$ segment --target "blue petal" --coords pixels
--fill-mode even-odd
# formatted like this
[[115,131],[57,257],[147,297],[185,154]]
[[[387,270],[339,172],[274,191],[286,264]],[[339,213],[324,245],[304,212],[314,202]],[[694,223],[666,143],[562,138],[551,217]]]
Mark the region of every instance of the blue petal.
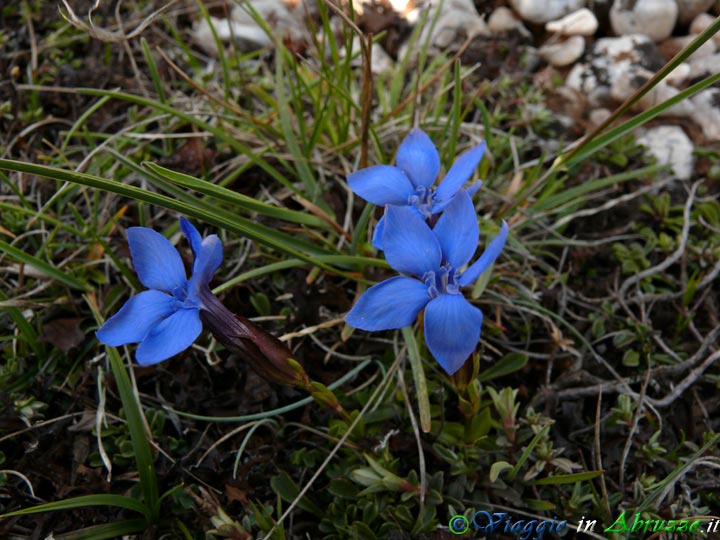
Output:
[[188,293],[191,295],[197,295],[198,287],[209,284],[215,272],[222,262],[223,257],[222,244],[217,235],[211,235],[203,240],[197,229],[185,218],[181,217],[180,221],[181,229],[188,240],[194,255],[193,270]]
[[430,299],[426,285],[420,281],[408,277],[396,276],[373,286],[365,292],[345,318],[347,324],[363,330],[374,331],[403,328],[410,325],[415,321],[420,310],[427,304]]
[[447,262],[456,270],[468,263],[477,248],[479,237],[479,229],[474,206],[469,195],[462,189],[443,212],[433,230],[441,246],[443,254],[443,262]]
[[402,142],[398,150],[396,160],[397,166],[407,174],[414,187],[429,187],[434,183],[440,170],[440,158],[437,150],[431,139],[421,130],[415,127],[406,137]]
[[504,220],[498,234],[490,243],[479,259],[474,263],[459,277],[458,282],[460,286],[464,286],[472,284],[475,280],[493,264],[502,251],[507,239],[509,230],[507,224]]
[[162,235],[146,227],[130,227],[127,236],[135,270],[142,284],[149,288],[171,293],[186,282],[186,276],[182,261],[179,254],[169,241]]
[[[378,222],[373,233],[372,244],[375,248],[382,251],[383,249],[383,244],[382,239],[384,234],[385,224],[385,216],[383,215]],[[407,207],[413,209],[418,216],[425,221],[425,218],[418,208],[414,206],[409,206]]]
[[156,290],[148,290],[131,297],[117,313],[105,322],[101,328],[97,330],[96,336],[100,342],[112,346],[118,346],[142,341],[154,326],[173,312],[172,304],[175,298]]
[[383,250],[382,238],[384,233],[384,224],[385,216],[383,215],[378,222],[373,233],[372,244],[375,248],[379,250]]
[[382,241],[386,259],[392,268],[400,272],[411,274],[421,277],[427,272],[439,271],[442,253],[440,245],[434,233],[420,216],[414,208],[395,206],[386,206],[384,232]]
[[152,365],[167,359],[188,348],[197,338],[202,330],[202,325],[198,309],[180,309],[154,327],[140,344],[136,352],[136,361],[142,366]]
[[468,181],[482,159],[486,148],[485,141],[466,152],[457,159],[444,178],[438,187],[435,194],[434,203],[439,204],[447,204],[464,184]]
[[199,232],[190,221],[183,217],[180,217],[180,226],[183,233],[188,240],[195,259],[197,258],[201,248],[202,238]]
[[429,350],[444,370],[451,375],[461,367],[474,350],[479,340],[483,317],[482,312],[470,304],[461,294],[442,294],[429,302],[425,310],[424,317],[425,338]]
[[472,184],[467,188],[465,190],[470,197],[471,197],[482,187],[483,183],[482,181],[477,181]]
[[371,203],[382,206],[389,204],[402,205],[407,204],[409,196],[414,193],[414,188],[406,174],[397,167],[386,165],[376,165],[351,173],[347,178],[349,186],[354,193]]
[[199,287],[208,285],[211,281],[215,272],[222,262],[223,256],[222,244],[217,235],[210,235],[202,240],[199,252],[194,262],[193,269],[193,274],[188,289],[188,293],[191,298],[199,300],[197,297]]

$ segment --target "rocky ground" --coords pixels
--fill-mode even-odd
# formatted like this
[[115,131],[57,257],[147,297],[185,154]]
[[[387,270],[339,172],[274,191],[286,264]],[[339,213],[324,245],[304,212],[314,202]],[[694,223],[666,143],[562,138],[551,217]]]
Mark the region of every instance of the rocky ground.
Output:
[[[720,2],[537,0],[355,3],[353,12],[309,2],[204,0],[103,2],[67,0],[58,11],[56,3],[29,1],[0,8],[0,159],[11,158],[0,175],[0,343],[0,514],[74,496],[137,493],[138,469],[115,385],[95,336],[98,316],[108,317],[136,290],[126,237],[126,228],[142,224],[171,235],[178,211],[148,202],[160,191],[189,202],[204,233],[222,234],[226,260],[216,279],[227,307],[286,337],[312,377],[329,385],[352,372],[358,376],[341,390],[346,410],[360,411],[402,358],[396,337],[343,330],[343,318],[359,295],[355,279],[305,264],[285,267],[290,255],[234,230],[236,217],[292,235],[302,249],[361,259],[356,274],[374,283],[390,275],[366,240],[379,215],[348,191],[346,179],[362,159],[360,97],[366,79],[354,26],[374,35],[368,163],[391,163],[399,143],[413,125],[421,124],[443,148],[444,164],[483,139],[489,148],[477,176],[485,182],[477,200],[483,243],[502,218],[511,223],[511,239],[477,302],[486,312],[479,356],[483,394],[456,390],[431,362],[427,366],[433,433],[419,434],[413,415],[415,385],[406,369],[407,389],[383,390],[364,427],[328,468],[323,462],[347,426],[312,403],[271,415],[242,434],[237,423],[300,401],[304,393],[263,382],[242,360],[203,337],[194,349],[155,368],[132,368],[157,452],[154,462],[165,498],[162,522],[142,538],[177,538],[184,523],[196,538],[263,538],[311,476],[317,479],[312,496],[284,522],[287,538],[451,538],[447,518],[481,503],[577,520],[585,515],[609,526],[623,509],[649,509],[661,519],[712,514],[718,506],[718,371],[720,243],[719,89],[712,86],[584,160],[551,175],[543,174],[560,151],[603,123],[616,108],[720,13]],[[0,537],[41,539],[93,524],[112,525],[131,512],[96,507],[0,520]],[[150,162],[191,175],[200,187],[215,183],[278,208],[316,214],[324,225],[307,228],[171,185],[145,167]],[[642,111],[720,70],[719,41],[710,40],[638,104]],[[144,199],[71,183],[77,171],[133,187]],[[41,272],[42,268],[88,282],[87,294]],[[49,165],[45,173],[19,173],[18,165]],[[585,477],[551,483],[552,476],[578,472]],[[423,501],[410,492],[423,485],[429,488]],[[672,174],[652,162],[672,163]],[[317,39],[324,30],[337,39]]]
[[[353,4],[360,29],[383,37],[373,46],[373,72],[382,73],[407,57],[413,29],[427,19],[419,40],[411,43],[429,43],[431,48],[448,53],[458,52],[464,65],[477,65],[479,75],[492,79],[502,74],[529,80],[551,93],[550,104],[571,135],[580,136],[605,121],[616,108],[697,35],[709,26],[720,11],[720,1],[706,0],[450,0],[443,1],[385,0],[369,3],[357,0]],[[720,144],[720,88],[711,87],[671,108],[638,134],[640,140],[660,163],[671,163],[678,178],[687,180],[694,175],[694,148]],[[691,84],[720,71],[720,35],[716,35],[673,71],[670,76],[640,101],[634,113],[647,109],[674,96]],[[311,42],[311,29],[306,25],[308,4],[291,0],[257,0],[252,6],[277,35],[303,49]],[[211,20],[221,40],[227,42],[233,39],[246,51],[272,46],[271,39],[246,10],[236,5],[229,13],[219,9]],[[217,54],[216,42],[206,20],[195,23],[194,36],[199,45],[211,53]]]

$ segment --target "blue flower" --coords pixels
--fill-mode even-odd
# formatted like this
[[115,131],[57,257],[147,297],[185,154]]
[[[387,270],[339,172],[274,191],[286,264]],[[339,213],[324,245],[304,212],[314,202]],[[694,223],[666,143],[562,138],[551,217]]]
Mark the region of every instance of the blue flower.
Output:
[[492,241],[483,254],[465,270],[460,271],[471,259],[478,245],[479,229],[472,201],[466,192],[460,191],[446,208],[433,229],[412,209],[406,206],[387,206],[383,238],[384,254],[391,268],[414,277],[399,276],[391,278],[373,286],[362,295],[345,319],[350,326],[369,331],[397,329],[413,324],[423,307],[425,339],[430,352],[448,374],[453,374],[462,366],[479,341],[483,317],[482,312],[466,300],[460,291],[461,287],[472,285],[494,262],[504,247],[508,234],[508,226],[504,221],[499,233]]
[[[440,158],[436,148],[428,136],[420,128],[415,128],[408,134],[399,147],[396,158],[396,166],[376,165],[351,173],[347,179],[352,191],[367,201],[380,206],[392,205],[412,207],[422,218],[428,218],[442,211],[453,199],[472,175],[483,157],[486,146],[484,142],[466,152],[458,158],[436,189],[431,188],[437,177],[440,170]],[[384,216],[377,224],[372,242],[376,248],[383,249],[382,245],[384,222]],[[481,182],[477,182],[466,190],[471,196],[481,187]]]
[[171,357],[189,347],[203,330],[199,312],[203,305],[201,294],[211,281],[214,273],[222,262],[222,243],[216,235],[211,235],[204,239],[193,225],[182,217],[180,223],[182,231],[189,241],[194,257],[192,276],[188,281],[180,255],[169,241],[161,234],[145,227],[130,227],[127,234],[130,250],[135,269],[141,283],[149,289],[130,298],[121,309],[95,333],[99,341],[111,346],[119,346],[131,343],[140,343],[136,353],[136,361],[143,366],[155,364]]

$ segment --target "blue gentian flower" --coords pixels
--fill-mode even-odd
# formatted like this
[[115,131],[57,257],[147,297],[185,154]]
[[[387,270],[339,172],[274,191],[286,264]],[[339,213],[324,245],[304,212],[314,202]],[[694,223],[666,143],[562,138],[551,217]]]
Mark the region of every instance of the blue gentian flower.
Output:
[[[348,184],[354,193],[371,203],[382,206],[390,205],[407,206],[415,210],[418,215],[426,219],[442,211],[453,199],[472,175],[483,157],[487,145],[483,142],[461,155],[447,173],[436,189],[432,188],[440,170],[440,159],[437,149],[428,136],[420,128],[415,128],[408,134],[399,147],[396,158],[396,166],[376,165],[351,173],[347,178]],[[383,249],[384,217],[377,224],[372,242],[376,248]],[[481,187],[481,182],[477,182],[465,190],[472,196]]]
[[130,227],[127,234],[130,250],[135,270],[141,283],[149,289],[130,298],[121,309],[96,332],[97,339],[108,345],[119,346],[131,343],[140,343],[136,353],[136,361],[143,366],[151,365],[172,357],[190,346],[203,330],[199,312],[203,305],[202,293],[210,294],[208,286],[223,257],[222,244],[217,235],[211,235],[204,239],[193,225],[182,217],[180,223],[182,231],[189,241],[194,257],[192,276],[188,281],[181,257],[169,240],[159,233],[144,227]]
[[460,288],[473,284],[494,262],[504,247],[508,234],[508,226],[504,221],[500,231],[477,260],[463,271],[463,267],[470,261],[478,245],[479,230],[473,203],[466,191],[460,191],[446,208],[432,229],[416,211],[406,206],[386,206],[383,240],[385,258],[393,269],[415,277],[399,276],[393,277],[371,287],[360,298],[345,319],[350,326],[369,331],[397,329],[411,325],[423,308],[425,339],[430,352],[448,374],[453,374],[462,366],[479,341],[483,317],[482,312],[465,299]]

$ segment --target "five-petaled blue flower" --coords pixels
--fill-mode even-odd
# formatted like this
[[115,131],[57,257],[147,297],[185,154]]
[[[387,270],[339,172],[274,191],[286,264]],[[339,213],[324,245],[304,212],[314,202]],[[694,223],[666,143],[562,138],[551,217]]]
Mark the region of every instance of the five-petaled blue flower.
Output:
[[469,195],[461,190],[446,208],[432,229],[417,212],[406,206],[387,206],[385,214],[385,226],[382,240],[386,259],[393,269],[416,277],[397,276],[374,285],[364,293],[346,317],[346,323],[357,328],[370,331],[398,329],[412,324],[423,307],[425,339],[430,352],[448,374],[454,374],[472,353],[479,339],[483,316],[481,311],[467,301],[459,289],[474,283],[478,278],[496,259],[504,247],[508,234],[508,226],[504,221],[500,231],[477,261],[461,272],[462,268],[470,261],[478,245],[479,229],[474,207]]
[[188,281],[181,257],[169,240],[159,233],[144,227],[130,227],[127,235],[134,267],[141,283],[149,289],[130,298],[123,307],[98,330],[95,336],[106,345],[117,346],[140,342],[136,354],[137,363],[144,366],[155,364],[171,357],[189,347],[203,330],[199,312],[203,306],[201,291],[207,288],[223,258],[222,244],[217,235],[211,235],[204,239],[193,225],[182,217],[180,223],[182,231],[189,241],[194,257],[192,276]]
[[[425,219],[440,212],[447,207],[471,176],[483,157],[486,146],[484,142],[466,152],[458,158],[435,190],[431,188],[437,177],[440,170],[440,159],[437,149],[428,136],[420,128],[415,128],[408,134],[399,147],[396,158],[396,166],[376,165],[351,173],[347,179],[352,191],[367,201],[380,206],[392,205],[409,207]],[[385,218],[383,217],[377,224],[372,242],[376,248],[383,249]],[[472,196],[481,187],[481,182],[477,182],[465,190]]]

